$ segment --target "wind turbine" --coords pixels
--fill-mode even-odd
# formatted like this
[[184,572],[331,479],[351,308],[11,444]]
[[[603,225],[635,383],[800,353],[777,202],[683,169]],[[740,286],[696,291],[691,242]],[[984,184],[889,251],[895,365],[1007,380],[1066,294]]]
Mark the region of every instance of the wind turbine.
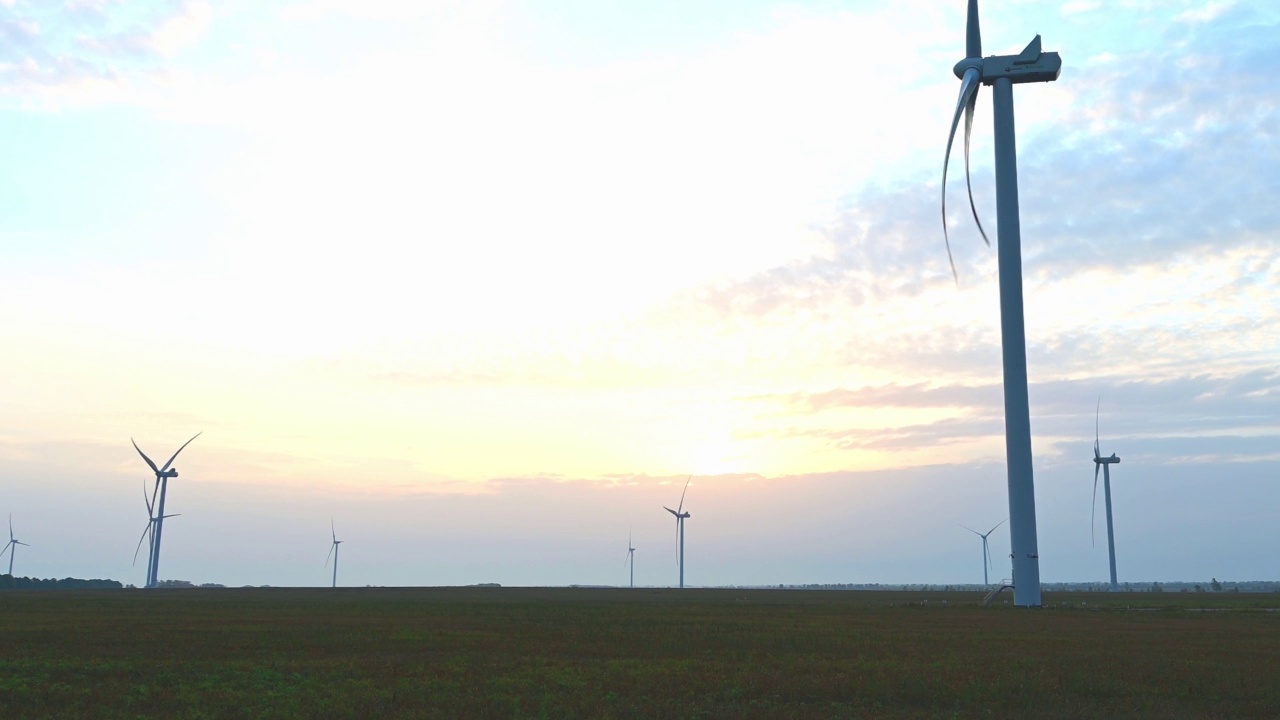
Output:
[[984,572],[984,585],[989,585],[988,573],[988,569],[991,564],[988,542],[988,536],[996,529],[1006,521],[1002,520],[994,526],[986,533],[981,533],[961,524],[961,527],[980,537],[982,541],[983,562]]
[[327,566],[331,556],[333,563],[333,574],[332,587],[336,589],[336,580],[338,565],[338,554],[339,546],[343,541],[336,540],[336,530],[334,530],[333,521],[331,517],[331,528],[332,542],[329,554],[326,556],[325,566]]
[[630,587],[634,589],[634,553],[636,549],[632,545],[632,538],[629,531],[628,547],[629,546],[627,557],[627,559],[623,562],[629,564],[630,568]]
[[12,516],[10,513],[9,521],[10,540],[0,552],[0,557],[3,557],[4,553],[8,552],[10,556],[8,574],[12,579],[13,575],[13,570],[14,558],[16,554],[16,546],[20,545],[30,547],[29,545],[23,542],[16,540],[13,533]]
[[[147,524],[142,534],[135,550],[135,555],[132,563],[136,566],[136,560],[143,542],[149,538],[152,534],[156,523],[156,517],[150,516]],[[148,564],[148,579],[151,575],[151,558],[149,555]],[[163,516],[166,518],[179,516],[182,514],[172,514]],[[147,506],[150,514],[151,507]]]
[[[141,535],[139,542],[136,547],[133,562],[135,566],[139,552],[143,542],[149,538],[153,537],[154,528],[156,521],[151,497],[147,495],[144,482],[143,490],[145,503],[148,511],[148,521]],[[150,583],[153,555],[149,553],[147,572],[147,583],[144,585],[149,587]],[[181,514],[171,514],[164,517],[175,517]]]
[[682,512],[683,502],[691,478],[691,474],[687,479],[677,510],[672,510],[664,505],[664,508],[676,518],[676,527],[678,547],[679,588],[684,588],[684,528],[683,521],[691,515],[687,512]]
[[982,57],[977,0],[968,0],[966,56],[953,69],[962,83],[944,159],[942,191],[942,214],[945,240],[954,278],[958,279],[950,249],[946,220],[946,176],[950,153],[962,112],[965,118],[965,169],[971,210],[984,240],[990,244],[979,220],[973,200],[969,168],[970,138],[979,85],[992,85],[993,89],[998,254],[1010,533],[1014,580],[1014,604],[1020,606],[1041,606],[1041,597],[1027,380],[1024,315],[1023,310],[1015,132],[1012,85],[1018,83],[1055,81],[1060,75],[1061,59],[1057,53],[1041,51],[1041,37],[1037,35],[1019,55]]
[[[148,565],[148,575],[146,587],[156,587],[158,583],[158,572],[163,521],[166,517],[164,510],[168,479],[178,477],[178,469],[170,467],[181,451],[202,433],[197,433],[177,450],[162,467],[158,467],[138,446],[131,437],[131,442],[139,454],[156,475],[156,485],[148,502],[148,510],[151,519],[148,528],[151,532],[150,555]],[[158,493],[158,503],[155,501]]]
[[1096,514],[1096,502],[1098,471],[1101,470],[1104,478],[1104,491],[1108,538],[1111,592],[1119,592],[1117,577],[1109,473],[1109,464],[1119,464],[1120,460],[1113,452],[1110,457],[1102,457],[1100,453],[1100,434],[1099,430],[1100,402],[1099,398],[1095,419],[1095,440],[1094,451],[1095,473],[1093,493],[1093,510],[1091,514],[1091,539],[1093,535],[1094,521]]

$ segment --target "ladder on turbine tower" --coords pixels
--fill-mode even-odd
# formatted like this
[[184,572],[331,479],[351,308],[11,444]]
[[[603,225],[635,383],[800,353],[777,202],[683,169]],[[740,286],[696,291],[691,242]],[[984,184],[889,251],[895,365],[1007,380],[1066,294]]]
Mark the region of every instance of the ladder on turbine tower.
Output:
[[995,600],[1000,593],[1007,589],[1014,589],[1013,579],[1002,579],[999,584],[988,593],[984,598],[981,604],[982,607],[987,607]]

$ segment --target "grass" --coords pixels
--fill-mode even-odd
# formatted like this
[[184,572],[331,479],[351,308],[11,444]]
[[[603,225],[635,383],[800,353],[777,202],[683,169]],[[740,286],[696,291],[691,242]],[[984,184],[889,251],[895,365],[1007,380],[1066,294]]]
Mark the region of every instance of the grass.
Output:
[[1280,616],[1277,594],[1046,594],[1043,609],[980,608],[973,593],[865,593],[848,591],[446,588],[442,589],[236,590],[17,592],[0,593],[0,718],[666,718],[1033,717],[1275,718],[1280,715]]

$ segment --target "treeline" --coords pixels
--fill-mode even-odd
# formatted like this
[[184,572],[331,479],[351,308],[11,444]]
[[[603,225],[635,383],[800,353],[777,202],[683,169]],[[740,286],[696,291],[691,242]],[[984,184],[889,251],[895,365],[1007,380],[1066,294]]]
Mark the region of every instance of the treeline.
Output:
[[81,579],[75,578],[53,579],[47,579],[24,577],[14,577],[4,573],[0,578],[0,590],[85,589],[120,589],[124,586],[118,581],[102,579]]
[[[1207,582],[1182,581],[1119,583],[1122,592],[1257,592],[1280,593],[1280,581],[1259,580],[1245,581],[1221,581],[1214,578]],[[832,583],[828,584],[782,584],[775,586],[730,586],[735,588],[828,590],[953,592],[986,591],[994,587],[975,584],[887,584],[865,583]],[[1046,592],[1110,592],[1110,584],[1105,582],[1066,583],[1044,582],[1040,588]]]

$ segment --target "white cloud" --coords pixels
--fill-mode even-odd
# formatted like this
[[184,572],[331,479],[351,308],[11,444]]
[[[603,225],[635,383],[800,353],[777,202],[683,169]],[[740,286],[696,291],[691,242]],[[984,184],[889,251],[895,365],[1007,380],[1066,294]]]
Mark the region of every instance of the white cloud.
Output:
[[1071,0],[1063,4],[1060,11],[1064,15],[1072,15],[1093,12],[1101,7],[1101,3],[1096,0]]
[[167,20],[152,36],[151,43],[162,56],[172,57],[180,51],[197,44],[207,31],[214,14],[212,6],[206,2],[187,2],[184,7],[181,14]]
[[280,18],[286,22],[312,22],[337,17],[344,17],[383,21],[403,21],[443,15],[465,9],[471,12],[483,4],[493,8],[500,7],[501,3],[496,1],[464,0],[305,0],[287,5],[280,10]]
[[1232,0],[1213,0],[1200,7],[1184,11],[1175,17],[1175,21],[1191,23],[1206,23],[1215,20],[1228,10],[1233,8],[1237,4]]

